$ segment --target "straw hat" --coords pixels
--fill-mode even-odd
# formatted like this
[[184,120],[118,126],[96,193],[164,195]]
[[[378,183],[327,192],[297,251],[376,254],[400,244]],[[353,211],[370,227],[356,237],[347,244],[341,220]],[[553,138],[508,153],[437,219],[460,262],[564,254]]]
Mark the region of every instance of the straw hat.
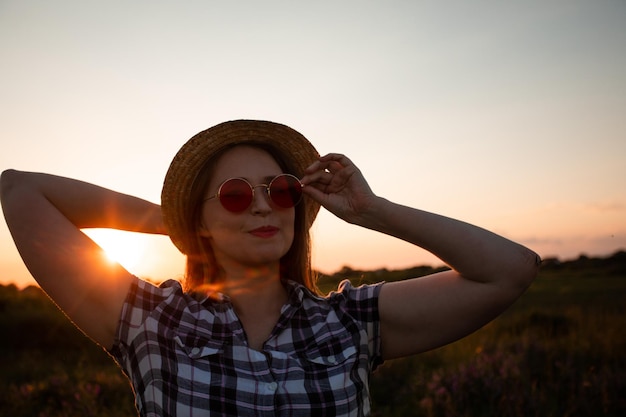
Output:
[[[300,133],[284,125],[268,121],[246,120],[236,120],[222,123],[212,127],[197,134],[182,146],[172,161],[165,177],[161,197],[162,216],[170,238],[180,251],[186,253],[184,234],[189,228],[187,215],[188,211],[189,197],[193,184],[201,168],[207,160],[226,146],[251,142],[266,143],[276,148],[289,158],[296,171],[292,173],[300,178],[304,175],[304,170],[320,156],[311,143]],[[305,197],[304,202],[306,206],[308,227],[311,226],[320,207],[314,200]]]

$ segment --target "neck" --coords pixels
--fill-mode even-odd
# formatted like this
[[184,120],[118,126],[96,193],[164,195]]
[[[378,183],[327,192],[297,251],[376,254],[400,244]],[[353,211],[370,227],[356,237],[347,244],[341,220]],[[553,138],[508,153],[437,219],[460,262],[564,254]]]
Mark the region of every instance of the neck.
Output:
[[219,282],[219,291],[229,296],[237,313],[242,316],[275,314],[280,311],[287,298],[287,292],[280,280],[279,264],[269,265],[251,267],[241,267],[224,269],[222,278]]

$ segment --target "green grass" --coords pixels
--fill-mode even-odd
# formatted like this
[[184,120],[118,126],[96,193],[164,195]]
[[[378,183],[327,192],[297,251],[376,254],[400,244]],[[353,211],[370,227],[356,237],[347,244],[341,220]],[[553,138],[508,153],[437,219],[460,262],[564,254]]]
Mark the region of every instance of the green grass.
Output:
[[[442,348],[413,357],[387,362],[374,374],[371,388],[374,416],[626,416],[626,273],[621,252],[618,264],[581,258],[575,262],[546,265],[527,293],[499,318],[466,338]],[[0,288],[0,333],[3,341],[0,346],[0,414],[13,417],[30,416],[50,417],[55,416],[136,416],[130,385],[110,357],[71,325],[66,318],[38,289],[31,288],[21,291],[9,286]],[[400,279],[432,272],[428,267],[407,271],[368,272],[347,270],[324,279],[329,289],[342,278],[351,278],[354,283]]]
[[499,318],[468,337],[432,352],[387,363],[374,376],[372,383],[376,415],[391,416],[626,416],[626,311],[626,276],[619,274],[598,275],[592,271],[543,271],[525,295]]
[[66,417],[91,416],[136,416],[131,388],[127,380],[105,351],[93,343],[72,325],[69,321],[40,290],[32,287],[19,292],[15,287],[0,287],[0,331],[4,339],[0,347],[0,415],[16,417],[36,416],[43,417],[62,416]]

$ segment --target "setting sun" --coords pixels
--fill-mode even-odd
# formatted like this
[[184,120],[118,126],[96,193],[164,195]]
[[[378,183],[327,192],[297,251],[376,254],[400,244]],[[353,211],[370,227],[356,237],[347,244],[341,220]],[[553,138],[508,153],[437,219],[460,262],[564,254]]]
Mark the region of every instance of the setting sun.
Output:
[[131,271],[138,269],[144,260],[147,246],[145,241],[146,236],[141,234],[107,229],[91,229],[89,230],[84,230],[85,234],[95,241],[105,252],[108,259],[112,262],[118,262],[128,270]]

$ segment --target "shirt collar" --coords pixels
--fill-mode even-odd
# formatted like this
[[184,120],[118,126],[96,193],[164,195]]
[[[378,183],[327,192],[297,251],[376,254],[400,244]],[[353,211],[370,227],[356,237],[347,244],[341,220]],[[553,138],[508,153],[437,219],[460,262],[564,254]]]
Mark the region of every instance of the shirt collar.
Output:
[[[208,286],[199,287],[189,292],[190,296],[201,304],[209,303],[224,304],[232,304],[231,299],[228,295],[216,290],[212,285],[206,285]],[[316,297],[303,285],[291,280],[284,280],[283,284],[287,290],[288,298],[286,305],[297,308],[301,305],[305,297],[305,296]]]

